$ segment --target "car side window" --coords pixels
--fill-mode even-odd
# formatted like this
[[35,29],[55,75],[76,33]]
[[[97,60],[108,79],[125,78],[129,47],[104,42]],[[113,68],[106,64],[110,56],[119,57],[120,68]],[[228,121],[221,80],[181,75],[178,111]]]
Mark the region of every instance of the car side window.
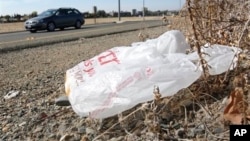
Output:
[[79,11],[75,10],[74,11],[75,14],[79,14]]
[[68,10],[67,13],[69,15],[71,15],[75,13],[71,10]]
[[63,10],[58,10],[56,13],[57,16],[61,16],[65,15],[65,11]]

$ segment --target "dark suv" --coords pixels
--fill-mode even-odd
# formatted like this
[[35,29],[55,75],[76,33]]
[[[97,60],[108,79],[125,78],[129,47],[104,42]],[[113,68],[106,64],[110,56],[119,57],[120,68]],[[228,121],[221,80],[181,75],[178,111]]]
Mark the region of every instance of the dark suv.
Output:
[[61,8],[57,9],[50,9],[43,12],[36,17],[29,19],[24,23],[25,28],[31,32],[32,33],[36,32],[38,30],[44,30],[53,31],[57,28],[61,29],[62,30],[67,27],[74,27],[77,29],[81,28],[81,27],[84,23],[85,22],[83,14],[78,10],[74,8]]

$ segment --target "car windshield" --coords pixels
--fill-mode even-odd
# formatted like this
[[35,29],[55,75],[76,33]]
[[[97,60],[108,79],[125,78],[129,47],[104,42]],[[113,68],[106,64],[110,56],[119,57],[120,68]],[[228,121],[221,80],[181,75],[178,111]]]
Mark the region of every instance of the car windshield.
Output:
[[47,10],[38,15],[39,16],[49,16],[55,13],[57,11],[53,9],[54,10]]

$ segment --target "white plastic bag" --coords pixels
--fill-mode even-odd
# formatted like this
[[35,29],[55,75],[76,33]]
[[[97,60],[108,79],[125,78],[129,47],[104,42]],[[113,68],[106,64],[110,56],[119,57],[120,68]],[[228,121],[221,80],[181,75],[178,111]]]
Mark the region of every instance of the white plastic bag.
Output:
[[[183,54],[189,46],[187,44],[184,37],[180,31],[175,30],[164,33],[159,38],[132,44],[132,47],[116,47],[106,51],[86,61],[80,63],[66,72],[65,90],[73,109],[79,116],[90,116],[94,118],[105,118],[117,114],[134,106],[140,103],[148,101],[153,99],[152,90],[154,85],[159,86],[162,96],[170,96],[176,93],[181,89],[187,87],[197,80],[201,75],[201,69],[197,69],[197,64],[193,63],[198,61],[198,55],[195,53],[189,55]],[[212,67],[211,74],[218,74],[225,71],[229,68],[228,63],[232,61],[232,53],[227,49],[220,54],[220,49],[229,47],[214,46],[214,50],[205,50],[212,55],[208,58],[208,61]],[[225,55],[221,64],[221,54]],[[226,64],[221,70],[220,66]]]
[[[205,53],[204,56],[203,54],[205,60],[208,62],[209,68],[209,74],[212,75],[217,75],[233,69],[237,64],[237,59],[238,59],[236,55],[242,51],[240,48],[226,46],[224,45],[220,45],[216,44],[210,46],[206,45],[202,47],[201,51]],[[189,53],[188,58],[191,60],[198,62],[199,58],[197,52],[195,52],[190,54]],[[200,69],[202,69],[201,66]]]

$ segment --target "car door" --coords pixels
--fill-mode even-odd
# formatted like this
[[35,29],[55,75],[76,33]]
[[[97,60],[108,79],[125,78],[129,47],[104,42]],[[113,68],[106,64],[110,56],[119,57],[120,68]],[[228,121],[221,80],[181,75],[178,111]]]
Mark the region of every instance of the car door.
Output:
[[56,12],[55,16],[54,21],[57,27],[63,27],[67,26],[67,17],[66,12],[68,12],[64,9],[60,9]]
[[73,26],[75,24],[76,20],[76,14],[73,9],[68,9],[67,12],[67,23],[69,26]]

